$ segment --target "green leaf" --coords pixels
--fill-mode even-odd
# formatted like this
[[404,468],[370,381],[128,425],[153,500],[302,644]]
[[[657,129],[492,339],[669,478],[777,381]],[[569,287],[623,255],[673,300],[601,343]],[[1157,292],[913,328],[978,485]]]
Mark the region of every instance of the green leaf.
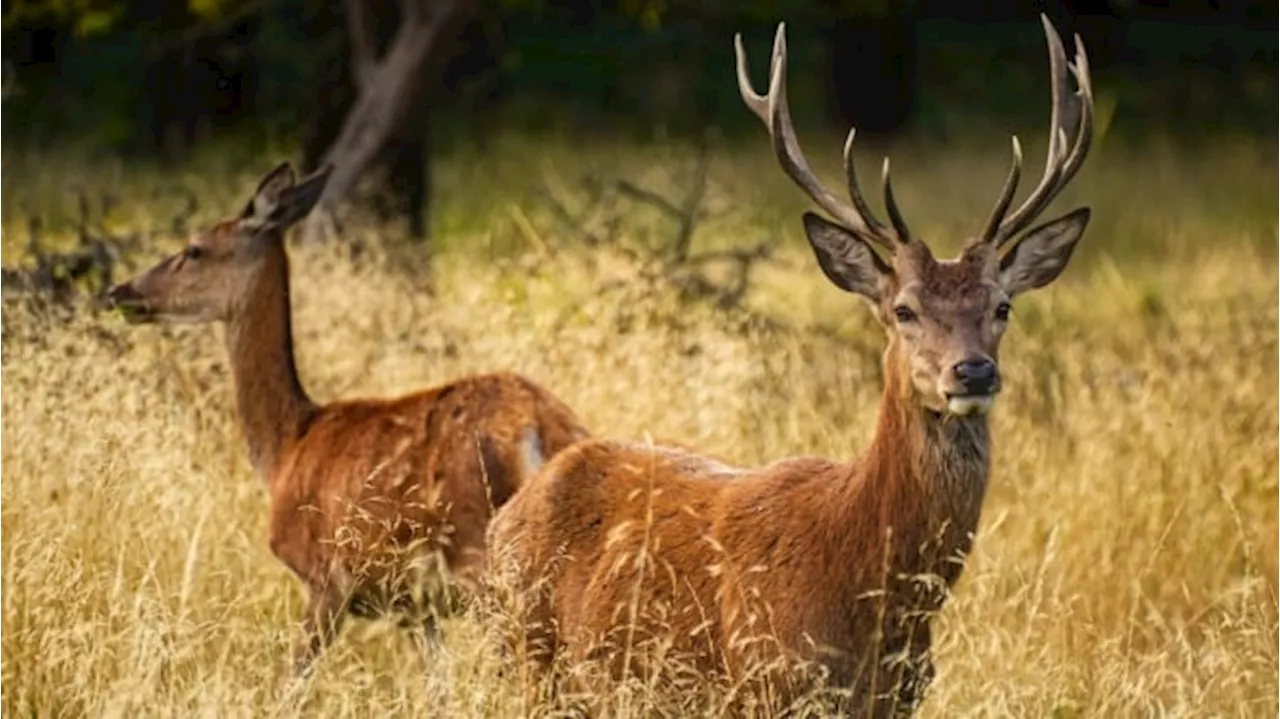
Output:
[[112,30],[116,22],[122,14],[123,7],[118,6],[107,8],[86,9],[83,13],[76,17],[74,22],[73,33],[76,37],[87,37],[104,34]]
[[640,17],[640,23],[642,28],[646,31],[652,31],[656,30],[660,27],[661,19],[661,8],[659,3],[650,3],[643,8]]
[[208,21],[218,19],[224,15],[226,10],[226,4],[221,0],[188,0],[187,6],[190,13],[201,20]]

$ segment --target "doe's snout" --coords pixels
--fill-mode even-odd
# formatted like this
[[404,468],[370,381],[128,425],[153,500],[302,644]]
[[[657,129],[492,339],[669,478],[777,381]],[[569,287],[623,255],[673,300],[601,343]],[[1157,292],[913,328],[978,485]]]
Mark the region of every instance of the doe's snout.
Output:
[[105,311],[117,310],[121,312],[127,321],[132,323],[145,322],[154,319],[154,312],[144,296],[133,286],[132,282],[125,282],[113,286],[106,290],[98,299],[99,307]]
[[113,285],[105,291],[101,299],[102,303],[107,307],[111,308],[132,302],[140,301],[141,297],[133,287],[131,283],[126,282]]
[[956,378],[966,394],[981,395],[994,393],[999,387],[999,378],[996,363],[989,358],[983,357],[971,357],[963,360],[954,365],[953,371]]

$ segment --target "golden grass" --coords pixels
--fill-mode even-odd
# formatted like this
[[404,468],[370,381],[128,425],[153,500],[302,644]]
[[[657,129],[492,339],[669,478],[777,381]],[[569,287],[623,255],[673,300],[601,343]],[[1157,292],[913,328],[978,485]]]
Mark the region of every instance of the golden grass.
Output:
[[[937,677],[922,713],[928,716],[1257,716],[1277,713],[1277,358],[1276,185],[1274,145],[1228,140],[1192,155],[1154,144],[1142,151],[1103,147],[1063,203],[1088,200],[1098,210],[1076,263],[1057,284],[1019,301],[1002,356],[1008,387],[995,412],[995,470],[976,551],[937,627]],[[448,623],[444,658],[424,659],[404,634],[385,624],[355,624],[330,651],[301,695],[286,701],[287,657],[302,602],[296,583],[266,548],[266,499],[244,455],[218,329],[137,327],[82,311],[67,323],[48,323],[15,305],[4,309],[2,424],[3,711],[16,716],[511,715],[522,709],[514,681],[475,616]],[[332,249],[294,249],[294,301],[300,370],[314,397],[399,393],[471,372],[503,368],[525,372],[564,398],[600,436],[669,437],[746,464],[802,453],[851,457],[867,443],[876,406],[880,334],[857,301],[828,286],[800,243],[798,213],[805,205],[759,147],[715,157],[709,219],[695,241],[701,246],[743,244],[777,233],[792,266],[763,271],[748,303],[799,328],[765,333],[637,279],[561,320],[605,278],[636,274],[628,261],[571,251],[537,262],[537,238],[555,248],[561,233],[532,191],[528,169],[541,163],[567,187],[586,166],[667,188],[680,179],[651,160],[679,156],[679,149],[528,147],[512,142],[493,160],[459,157],[440,168],[436,233],[457,250],[438,258],[433,297],[420,277],[393,266],[380,244],[355,263]],[[907,215],[932,238],[975,228],[999,182],[1003,158],[905,149],[894,152]],[[5,256],[22,243],[20,207],[58,205],[58,172],[73,171],[86,183],[114,181],[109,170],[12,161],[4,199]],[[260,166],[192,176],[209,192],[202,219],[235,208],[269,160]],[[146,198],[165,176],[142,171],[123,187],[119,225],[160,224],[166,210]],[[623,238],[644,243],[670,230],[649,209],[623,207]],[[642,690],[613,699],[613,716],[649,714],[657,695]],[[515,260],[492,259],[501,248],[517,250]]]

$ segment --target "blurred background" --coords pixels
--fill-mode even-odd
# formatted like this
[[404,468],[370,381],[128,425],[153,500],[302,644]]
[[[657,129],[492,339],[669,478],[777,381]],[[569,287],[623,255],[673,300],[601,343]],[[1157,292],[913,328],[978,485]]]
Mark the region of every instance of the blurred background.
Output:
[[342,167],[325,205],[345,200],[357,179],[383,185],[382,216],[407,219],[409,236],[423,238],[431,230],[432,162],[487,148],[496,136],[601,138],[638,143],[731,141],[743,136],[760,149],[764,135],[739,100],[732,67],[732,34],[743,32],[758,85],[762,85],[774,26],[786,19],[791,47],[791,104],[800,131],[858,127],[864,140],[960,143],[975,135],[994,153],[1007,152],[1002,136],[1014,129],[1040,137],[1047,123],[1047,63],[1036,14],[1046,12],[1063,34],[1082,34],[1093,68],[1102,133],[1135,142],[1157,136],[1192,145],[1239,133],[1275,137],[1277,5],[1259,0],[1125,0],[1088,2],[901,0],[438,0],[140,0],[14,0],[6,4],[3,22],[3,141],[28,153],[74,148],[90,156],[182,168],[202,146],[240,157],[289,154],[309,170],[328,157]]
[[[1280,464],[1276,3],[1257,0],[1119,0],[1095,3],[919,0],[6,0],[3,11],[0,392],[3,714],[19,716],[290,716],[276,696],[302,598],[268,547],[266,499],[247,459],[220,334],[200,326],[133,327],[94,308],[95,294],[176,250],[192,231],[237,212],[276,163],[338,164],[325,203],[290,246],[295,352],[302,381],[318,400],[405,393],[479,371],[515,369],[553,390],[601,437],[670,439],[751,466],[798,454],[851,458],[874,430],[885,336],[870,312],[822,278],[799,221],[812,204],[779,170],[764,129],[737,96],[732,35],[742,32],[756,88],[763,88],[776,23],[788,22],[790,102],[801,143],[816,173],[838,192],[844,132],[854,124],[868,200],[883,155],[893,156],[895,197],[912,229],[943,257],[980,228],[1009,169],[1011,134],[1026,148],[1021,197],[1040,179],[1051,97],[1042,11],[1068,40],[1078,31],[1091,61],[1097,120],[1090,158],[1043,219],[1088,204],[1093,217],[1070,266],[1050,288],[1018,298],[1000,364],[1009,381],[992,422],[997,440],[980,538],[937,634],[940,675],[923,716],[1276,716]],[[456,669],[433,664],[426,683],[406,636],[377,626],[340,643],[308,691],[306,716],[520,716],[520,698],[499,654],[488,655],[481,622],[466,619],[446,633]],[[654,716],[639,703],[612,716]]]

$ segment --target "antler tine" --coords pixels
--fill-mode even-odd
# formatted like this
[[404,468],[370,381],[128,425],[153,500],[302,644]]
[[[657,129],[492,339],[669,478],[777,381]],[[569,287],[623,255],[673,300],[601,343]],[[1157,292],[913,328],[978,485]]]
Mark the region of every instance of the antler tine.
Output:
[[[769,132],[775,153],[786,174],[810,196],[817,205],[850,229],[859,232],[889,252],[894,251],[894,241],[883,225],[874,219],[856,189],[856,179],[851,186],[856,208],[842,202],[818,181],[799,146],[790,115],[785,82],[787,59],[785,23],[779,23],[774,42],[768,94],[763,97],[754,91],[749,77],[746,56],[740,34],[735,36],[735,46],[739,87],[743,101],[765,124]],[[850,143],[846,143],[846,172],[850,163]]]
[[882,181],[885,204],[898,242],[904,244],[908,243],[910,239],[910,234],[905,222],[896,204],[891,185],[889,157],[885,157],[883,161],[882,176]]
[[879,231],[883,230],[883,226],[875,217],[861,192],[856,169],[856,162],[853,148],[856,135],[856,128],[851,128],[847,136],[843,152],[845,174],[847,187],[856,212],[866,219],[867,224],[875,228],[878,232],[876,236],[879,237]]
[[736,33],[734,38],[736,62],[737,78],[741,97],[749,109],[767,126],[769,125],[768,108],[768,99],[755,92],[748,71],[746,55],[743,44],[741,33]]
[[1015,195],[1020,178],[1022,159],[1022,152],[1019,140],[1016,135],[1012,137],[1013,161],[1008,175],[1000,195],[983,231],[981,238],[982,242],[990,242],[994,240],[1000,228],[1001,223]]
[[[1049,140],[1044,175],[1021,206],[1006,218],[1002,218],[1016,188],[1013,170],[1004,190],[1010,195],[1002,195],[984,233],[984,239],[1002,247],[1030,224],[1052,201],[1078,171],[1091,145],[1093,101],[1087,56],[1079,36],[1075,35],[1075,64],[1068,63],[1060,37],[1047,17],[1041,14],[1049,49],[1052,97]],[[1068,127],[1063,118],[1069,113],[1075,127],[1074,137],[1068,146]],[[1079,89],[1073,93],[1069,85],[1073,76]]]
[[1093,95],[1087,55],[1081,38],[1078,34],[1074,36],[1075,52],[1075,63],[1067,65],[1079,89],[1077,93],[1080,99],[1079,124],[1075,145],[1065,164],[1060,181],[1065,186],[1081,167],[1091,145],[1093,133]]

